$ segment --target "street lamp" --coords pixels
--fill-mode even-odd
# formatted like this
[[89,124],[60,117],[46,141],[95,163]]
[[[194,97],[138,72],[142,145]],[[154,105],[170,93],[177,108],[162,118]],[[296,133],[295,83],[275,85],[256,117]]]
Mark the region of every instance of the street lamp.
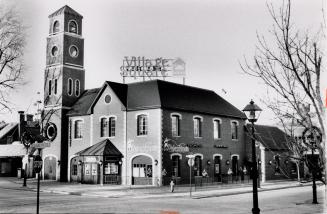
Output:
[[255,104],[253,100],[251,100],[251,101],[243,110],[243,111],[246,115],[248,120],[252,125],[252,161],[253,167],[252,165],[253,171],[253,204],[252,213],[255,214],[259,214],[260,210],[258,204],[258,174],[256,157],[255,138],[255,131],[254,124],[258,119],[262,110],[260,107]]

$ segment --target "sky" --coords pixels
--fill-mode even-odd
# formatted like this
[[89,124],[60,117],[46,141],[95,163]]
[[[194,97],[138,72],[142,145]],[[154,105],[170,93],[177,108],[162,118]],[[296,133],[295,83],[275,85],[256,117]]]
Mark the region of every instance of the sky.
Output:
[[[269,37],[268,29],[272,29],[272,20],[268,12],[266,3],[272,2],[277,7],[281,5],[282,1],[246,0],[122,0],[95,0],[91,1],[73,0],[0,0],[2,4],[15,6],[27,28],[26,48],[24,57],[25,69],[24,79],[26,83],[11,94],[10,99],[13,104],[12,113],[0,114],[0,121],[18,121],[17,111],[22,110],[31,113],[35,113],[37,107],[33,105],[38,99],[43,99],[43,85],[45,64],[46,39],[48,35],[49,23],[48,16],[64,5],[68,5],[83,16],[84,58],[84,65],[86,77],[86,89],[102,86],[104,80],[119,82],[123,81],[120,75],[120,68],[125,56],[143,56],[147,58],[172,58],[179,57],[186,62],[186,84],[212,90],[241,110],[253,99],[263,110],[258,124],[275,125],[276,121],[273,115],[260,100],[265,96],[266,86],[257,79],[246,75],[242,71],[238,62],[243,61],[244,56],[251,60],[255,52],[255,47],[257,43],[256,32]],[[301,30],[310,30],[315,29],[321,24],[323,0],[293,0],[292,16],[294,24]],[[165,80],[182,83],[182,79],[171,77]],[[126,81],[132,82],[133,78]]]

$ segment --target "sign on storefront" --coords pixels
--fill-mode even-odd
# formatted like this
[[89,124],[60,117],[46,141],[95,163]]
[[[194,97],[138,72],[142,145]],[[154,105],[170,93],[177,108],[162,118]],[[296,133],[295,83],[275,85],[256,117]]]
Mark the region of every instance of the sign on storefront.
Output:
[[51,144],[52,143],[48,142],[44,141],[46,142],[38,143],[31,144],[31,148],[39,149],[43,149],[51,146]]
[[95,157],[85,157],[85,162],[97,162],[97,158]]
[[164,151],[171,152],[181,153],[185,153],[189,152],[189,148],[186,144],[182,143],[178,143],[170,139],[166,138],[164,141],[164,145],[163,147]]

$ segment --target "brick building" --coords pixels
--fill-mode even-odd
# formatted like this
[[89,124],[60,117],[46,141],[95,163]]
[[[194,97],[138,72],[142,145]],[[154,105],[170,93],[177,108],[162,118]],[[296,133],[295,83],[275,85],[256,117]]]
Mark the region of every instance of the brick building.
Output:
[[246,117],[243,113],[214,92],[209,90],[158,80],[125,84],[107,81],[99,88],[85,90],[84,49],[82,34],[82,16],[68,6],[64,6],[49,16],[50,23],[49,34],[47,41],[47,51],[45,75],[44,122],[45,134],[51,142],[51,147],[43,149],[42,154],[44,162],[42,172],[45,179],[52,179],[88,183],[103,183],[160,185],[165,184],[167,179],[174,178],[177,182],[184,183],[189,176],[189,168],[186,155],[192,153],[196,156],[194,169],[192,173],[196,178],[209,177],[218,182],[222,180],[223,175],[229,174],[238,175],[240,169],[245,167],[246,154],[244,129]]

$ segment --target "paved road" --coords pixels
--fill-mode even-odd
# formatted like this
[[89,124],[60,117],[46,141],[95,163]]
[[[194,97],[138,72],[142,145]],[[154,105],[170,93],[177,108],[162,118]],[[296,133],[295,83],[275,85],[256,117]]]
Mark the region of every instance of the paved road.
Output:
[[[201,214],[220,213],[224,214],[233,213],[237,213],[241,214],[250,213],[252,206],[252,194],[244,194],[216,197],[196,199],[184,198],[149,198],[127,197],[109,198],[66,195],[47,193],[41,193],[40,208],[40,213],[143,213],[155,213],[160,214],[160,211],[178,211],[181,213],[192,213]],[[322,204],[316,205],[311,204],[311,187],[306,186],[280,190],[274,190],[259,193],[259,204],[263,214],[280,214],[285,213],[289,214],[314,213],[324,213]],[[36,199],[36,192],[13,187],[0,185],[0,213],[35,213]],[[318,192],[319,196],[318,201],[323,202],[323,195],[322,187],[318,187]]]

